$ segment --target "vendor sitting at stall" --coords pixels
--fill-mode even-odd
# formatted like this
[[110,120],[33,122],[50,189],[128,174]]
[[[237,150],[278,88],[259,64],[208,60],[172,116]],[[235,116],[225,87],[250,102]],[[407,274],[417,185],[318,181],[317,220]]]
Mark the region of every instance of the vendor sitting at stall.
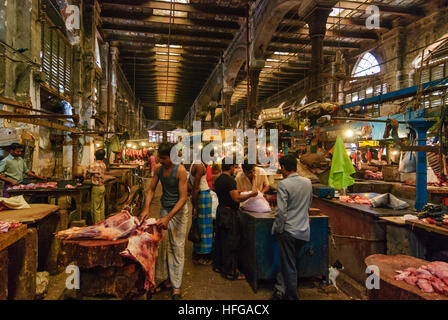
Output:
[[238,264],[238,252],[240,236],[237,211],[239,207],[239,203],[256,196],[258,193],[254,191],[246,195],[241,195],[241,192],[237,190],[236,182],[233,176],[236,165],[232,164],[222,163],[222,173],[215,182],[214,188],[219,200],[216,216],[216,232],[213,253],[213,270],[222,274],[227,280],[244,280],[245,276],[239,272],[237,268]]
[[106,168],[104,161],[105,155],[105,149],[100,149],[95,152],[95,160],[90,166],[86,173],[86,178],[91,177],[92,186],[91,195],[91,210],[92,222],[95,224],[101,221],[105,220],[105,192],[104,179]]
[[237,190],[242,191],[259,191],[264,195],[269,189],[269,184],[267,176],[265,170],[259,167],[257,167],[253,164],[249,164],[247,158],[242,166],[243,171],[237,174],[236,178]]
[[9,155],[0,162],[0,180],[4,181],[3,193],[3,197],[9,197],[7,190],[11,185],[17,185],[23,180],[25,175],[41,180],[46,180],[46,178],[37,175],[30,171],[27,166],[24,159],[21,156],[25,147],[17,143],[12,143],[9,148]]

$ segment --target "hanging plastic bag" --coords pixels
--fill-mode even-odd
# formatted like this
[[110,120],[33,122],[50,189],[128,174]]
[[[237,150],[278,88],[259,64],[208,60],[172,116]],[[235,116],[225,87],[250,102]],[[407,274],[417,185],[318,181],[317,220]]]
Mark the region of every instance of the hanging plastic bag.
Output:
[[416,172],[416,156],[414,152],[405,152],[401,155],[399,167],[399,172],[407,173]]
[[[247,211],[260,213],[271,212],[272,210],[267,200],[266,200],[261,192],[258,192],[258,195],[243,202],[240,207],[245,210]],[[251,193],[251,191],[247,192],[242,192],[241,194],[243,195]]]

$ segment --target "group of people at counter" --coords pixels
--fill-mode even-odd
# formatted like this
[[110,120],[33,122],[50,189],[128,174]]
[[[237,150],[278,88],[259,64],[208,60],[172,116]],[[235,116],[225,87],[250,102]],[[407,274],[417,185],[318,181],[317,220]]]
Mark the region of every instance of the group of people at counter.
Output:
[[[154,290],[157,292],[165,288],[172,288],[172,299],[181,299],[181,289],[184,264],[184,250],[187,233],[188,215],[187,197],[191,195],[193,222],[199,224],[200,242],[194,243],[193,254],[193,261],[202,264],[211,264],[214,271],[229,280],[242,280],[246,277],[238,270],[238,251],[241,233],[238,215],[238,210],[241,203],[269,190],[268,178],[262,169],[246,162],[242,166],[243,170],[234,177],[238,165],[234,161],[230,164],[221,163],[221,173],[211,186],[207,179],[207,165],[201,161],[191,165],[188,172],[184,165],[173,163],[169,155],[173,146],[169,143],[161,143],[158,149],[158,163],[148,191],[144,208],[139,218],[143,221],[149,217],[150,209],[159,180],[162,186],[160,217],[157,221],[157,225],[165,230],[170,243],[167,260],[169,278]],[[298,299],[296,258],[298,253],[310,238],[310,230],[308,213],[312,199],[312,188],[311,181],[297,175],[297,157],[285,155],[279,159],[280,171],[284,179],[277,184],[277,205],[272,232],[278,244],[280,256],[280,271],[277,276],[273,299],[281,299],[294,300]],[[212,201],[210,194],[212,188],[216,193],[218,200],[215,223],[213,222],[211,205]]]

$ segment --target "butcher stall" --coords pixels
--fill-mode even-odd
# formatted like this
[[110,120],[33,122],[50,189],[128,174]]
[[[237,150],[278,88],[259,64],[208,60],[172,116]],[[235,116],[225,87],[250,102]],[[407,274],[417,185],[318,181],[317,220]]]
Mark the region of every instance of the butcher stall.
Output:
[[[370,255],[378,253],[385,254],[387,249],[386,226],[385,221],[379,218],[386,217],[401,216],[407,213],[411,213],[410,209],[400,210],[396,210],[388,208],[375,208],[368,205],[369,197],[372,198],[379,194],[368,193],[352,195],[353,199],[363,199],[364,204],[358,203],[343,202],[336,198],[322,198],[315,195],[312,203],[312,207],[320,209],[328,217],[328,221],[330,233],[329,258],[330,264],[339,261],[344,268],[342,272],[354,280],[359,284],[364,284],[366,276],[365,271],[364,259]],[[406,201],[411,209],[412,201]]]
[[[75,265],[80,274],[79,290],[72,288],[66,292],[64,298],[71,298],[82,299],[86,297],[110,297],[124,299],[136,299],[145,297],[145,294],[156,286],[158,277],[156,273],[156,265],[157,257],[165,252],[159,252],[163,242],[163,231],[158,229],[155,224],[155,219],[149,219],[141,223],[136,217],[132,216],[126,211],[122,211],[94,225],[81,228],[74,227],[57,233],[57,237],[62,243],[58,263],[63,266]],[[163,272],[163,268],[158,268],[159,272]]]
[[[240,269],[245,274],[248,281],[254,291],[257,292],[259,285],[259,280],[270,280],[275,279],[280,267],[280,261],[278,247],[275,238],[272,234],[272,226],[274,221],[275,211],[264,213],[252,212],[241,209],[238,212],[240,222],[241,244],[239,253]],[[310,208],[310,219],[311,237],[309,242],[303,247],[298,256],[298,277],[308,277],[319,276],[326,281],[328,274],[328,217],[320,213],[319,209]]]
[[9,189],[8,192],[11,196],[16,196],[20,195],[29,196],[33,198],[40,197],[38,198],[49,197],[55,198],[56,205],[61,197],[68,196],[74,199],[76,204],[76,208],[75,211],[71,212],[69,218],[69,224],[73,221],[78,221],[82,219],[82,204],[86,201],[88,201],[88,195],[92,186],[85,183],[79,184],[74,180],[63,180],[37,184],[27,184],[15,186]]

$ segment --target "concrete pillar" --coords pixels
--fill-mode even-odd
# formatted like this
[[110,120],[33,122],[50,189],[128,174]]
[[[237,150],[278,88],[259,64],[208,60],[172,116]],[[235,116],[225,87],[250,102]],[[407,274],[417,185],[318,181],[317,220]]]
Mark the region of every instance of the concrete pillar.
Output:
[[211,115],[210,121],[212,125],[212,127],[216,127],[215,120],[216,108],[218,104],[217,101],[211,101],[209,104],[210,115]]
[[232,88],[224,88],[223,91],[224,103],[223,122],[223,126],[226,127],[230,128],[231,124],[231,120],[230,117],[231,113],[230,111],[231,103],[231,99],[233,95],[234,91],[234,89]]
[[250,111],[247,116],[249,121],[256,119],[256,116],[261,112],[261,108],[258,105],[258,91],[259,77],[263,67],[264,67],[264,60],[256,60],[251,66],[249,71],[250,87]]
[[117,110],[116,103],[117,92],[118,74],[118,68],[117,70],[119,52],[117,47],[113,46],[110,49],[110,69],[109,90],[109,108],[108,113],[109,131],[114,131],[116,127],[115,121],[116,117]]
[[101,80],[100,87],[99,98],[100,96],[100,103],[98,111],[98,116],[104,123],[103,129],[105,130],[107,119],[108,94],[108,81],[109,71],[108,67],[109,59],[109,46],[107,42],[101,45],[102,58],[103,56],[102,62],[102,66],[103,76]]
[[409,82],[408,73],[406,69],[407,35],[406,28],[403,20],[399,18],[399,19],[394,20],[394,27],[398,33],[397,42],[397,58],[398,56],[397,64],[397,69],[396,76],[397,76],[396,83],[396,87],[392,90],[399,90],[410,86]]
[[316,7],[305,17],[305,21],[309,24],[309,32],[312,48],[312,56],[311,67],[309,75],[309,87],[310,89],[308,97],[310,102],[322,99],[323,91],[323,83],[321,73],[323,69],[324,60],[323,51],[323,43],[326,31],[326,23],[329,15],[332,10],[331,8],[323,7]]

